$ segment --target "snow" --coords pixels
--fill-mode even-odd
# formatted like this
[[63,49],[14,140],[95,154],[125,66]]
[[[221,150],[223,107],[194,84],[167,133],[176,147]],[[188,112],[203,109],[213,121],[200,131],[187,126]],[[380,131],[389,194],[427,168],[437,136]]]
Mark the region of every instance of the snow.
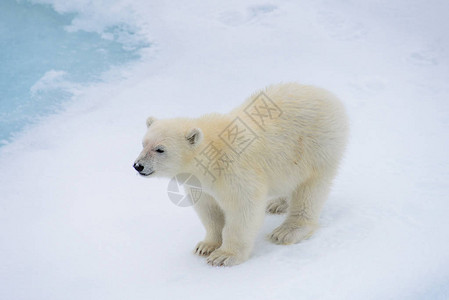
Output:
[[[0,148],[0,299],[191,299],[447,299],[449,295],[449,157],[449,102],[448,21],[446,16],[449,6],[446,1],[279,1],[261,2],[253,0],[219,2],[183,1],[78,1],[46,0],[35,3],[50,3],[58,13],[78,13],[67,31],[85,30],[100,33],[105,38],[117,39],[131,47],[144,41],[152,46],[141,50],[142,59],[104,73],[104,82],[78,87],[73,99],[61,112],[48,117],[23,132],[12,142]],[[283,221],[281,216],[267,216],[250,261],[232,268],[213,268],[191,253],[204,231],[192,208],[177,207],[169,200],[167,192],[168,179],[140,178],[131,166],[140,151],[146,117],[196,116],[213,111],[226,112],[241,102],[254,91],[271,83],[293,80],[325,87],[338,95],[346,105],[351,121],[351,141],[339,174],[321,217],[322,228],[310,239],[292,246],[276,246],[263,237]],[[58,70],[48,70],[48,82],[68,84]],[[127,30],[114,34],[110,28],[118,24]]]

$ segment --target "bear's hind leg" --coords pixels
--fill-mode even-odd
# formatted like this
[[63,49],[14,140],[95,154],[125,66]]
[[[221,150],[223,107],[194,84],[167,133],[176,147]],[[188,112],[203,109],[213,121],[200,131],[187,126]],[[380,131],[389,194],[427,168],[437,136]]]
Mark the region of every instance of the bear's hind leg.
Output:
[[220,247],[222,243],[222,232],[224,225],[224,215],[221,209],[218,205],[213,197],[203,192],[199,200],[194,206],[194,208],[198,215],[206,230],[206,235],[203,241],[199,242],[194,249],[194,253],[201,256],[207,256],[216,249]]
[[283,197],[281,197],[274,200],[270,201],[266,209],[266,212],[270,214],[282,214],[286,213],[288,209],[288,205],[287,198]]
[[330,188],[330,179],[324,178],[311,178],[298,186],[292,194],[288,214],[284,222],[271,233],[268,237],[273,243],[280,244],[294,244],[310,237],[318,227],[318,221],[321,210],[329,192]]

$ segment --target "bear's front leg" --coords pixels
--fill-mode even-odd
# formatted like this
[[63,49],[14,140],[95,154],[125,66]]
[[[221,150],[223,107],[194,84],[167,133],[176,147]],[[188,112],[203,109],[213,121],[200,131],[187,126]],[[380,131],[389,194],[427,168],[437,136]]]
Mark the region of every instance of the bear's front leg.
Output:
[[201,256],[207,256],[213,251],[221,246],[222,242],[222,232],[224,224],[224,217],[223,213],[221,209],[218,205],[213,197],[206,193],[202,192],[201,196],[197,203],[195,204],[194,208],[198,215],[205,228],[206,232],[204,240],[198,243],[194,249],[194,253]]
[[225,217],[225,224],[222,235],[223,241],[221,247],[211,253],[207,259],[208,264],[215,266],[230,266],[239,264],[247,260],[252,250],[256,236],[265,216],[265,203],[263,197],[236,197],[227,197],[221,200],[220,204],[224,211]]

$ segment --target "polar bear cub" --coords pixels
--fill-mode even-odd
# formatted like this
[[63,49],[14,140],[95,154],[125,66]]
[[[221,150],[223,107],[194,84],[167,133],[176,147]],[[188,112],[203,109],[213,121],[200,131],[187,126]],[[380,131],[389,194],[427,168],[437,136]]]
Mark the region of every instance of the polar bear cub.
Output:
[[133,166],[143,176],[161,176],[170,178],[182,173],[194,174],[202,184],[202,193],[194,207],[206,230],[205,239],[198,243],[194,251],[197,255],[207,256],[207,263],[216,266],[227,266],[239,264],[248,259],[266,211],[270,213],[287,213],[285,221],[268,236],[273,243],[286,245],[296,243],[311,236],[317,228],[320,213],[347,143],[348,121],[343,105],[334,95],[320,88],[293,83],[273,85],[252,95],[240,106],[226,114],[210,114],[197,118],[180,118],[160,120],[151,117],[146,120],[147,131],[143,139],[143,149]]

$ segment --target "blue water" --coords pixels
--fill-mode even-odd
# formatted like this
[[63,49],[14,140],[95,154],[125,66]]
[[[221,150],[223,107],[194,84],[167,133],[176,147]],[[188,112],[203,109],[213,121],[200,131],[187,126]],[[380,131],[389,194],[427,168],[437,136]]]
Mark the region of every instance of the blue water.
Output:
[[[0,0],[0,145],[11,140],[12,136],[37,119],[55,111],[62,102],[71,98],[71,94],[67,90],[61,89],[32,93],[30,89],[46,72],[53,70],[61,73],[65,72],[63,79],[73,83],[83,84],[99,80],[100,74],[108,69],[113,65],[119,65],[139,58],[138,52],[139,48],[147,45],[138,45],[134,47],[125,46],[116,41],[102,39],[98,34],[81,31],[75,32],[67,32],[64,27],[70,24],[75,15],[61,15],[57,13],[48,5],[36,5],[21,1],[19,3],[14,0]],[[117,28],[109,28],[110,32],[115,32]],[[123,25],[117,27],[123,31]],[[126,32],[132,36],[134,32]]]

